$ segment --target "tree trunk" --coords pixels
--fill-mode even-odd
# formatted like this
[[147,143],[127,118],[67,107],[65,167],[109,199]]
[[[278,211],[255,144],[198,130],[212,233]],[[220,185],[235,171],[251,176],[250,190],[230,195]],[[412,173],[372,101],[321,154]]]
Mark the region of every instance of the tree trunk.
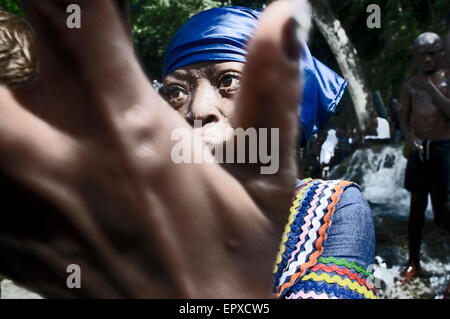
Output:
[[365,130],[369,121],[369,112],[371,108],[371,96],[366,84],[361,67],[360,61],[355,47],[348,37],[340,22],[333,13],[325,0],[310,1],[312,9],[312,14],[313,20],[330,47],[338,63],[344,78],[349,82],[348,90],[351,96],[361,131]]

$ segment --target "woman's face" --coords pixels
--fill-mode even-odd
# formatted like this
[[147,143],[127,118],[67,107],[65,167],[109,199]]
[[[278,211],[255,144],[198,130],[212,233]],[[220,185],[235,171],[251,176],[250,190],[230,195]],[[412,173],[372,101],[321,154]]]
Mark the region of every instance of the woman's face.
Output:
[[192,125],[197,132],[201,132],[204,141],[208,144],[214,144],[222,142],[227,136],[227,132],[230,132],[231,125],[230,121],[235,110],[235,102],[236,94],[239,88],[244,64],[239,62],[221,62],[213,61],[199,63],[180,68],[174,71],[165,77],[163,84],[163,93],[166,100],[173,108],[183,115],[188,122]]

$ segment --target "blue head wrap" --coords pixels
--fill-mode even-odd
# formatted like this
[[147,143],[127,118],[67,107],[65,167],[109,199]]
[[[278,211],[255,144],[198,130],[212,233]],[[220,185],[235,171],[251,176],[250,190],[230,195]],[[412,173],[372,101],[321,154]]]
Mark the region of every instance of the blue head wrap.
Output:
[[[258,24],[258,20],[263,13],[243,7],[220,7],[204,11],[194,16],[181,27],[170,42],[165,55],[163,69],[163,77],[181,67],[200,62],[211,61],[223,61],[246,62],[247,44]],[[330,116],[335,110],[343,94],[348,83],[338,75],[312,56],[305,42],[304,44],[301,65],[304,86],[303,97],[298,117],[302,128],[302,144],[304,145],[311,135],[327,122]]]

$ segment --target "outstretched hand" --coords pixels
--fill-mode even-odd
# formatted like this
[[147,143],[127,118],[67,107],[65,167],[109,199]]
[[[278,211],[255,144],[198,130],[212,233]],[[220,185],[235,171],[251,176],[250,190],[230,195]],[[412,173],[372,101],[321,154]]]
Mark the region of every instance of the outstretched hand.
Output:
[[[280,128],[280,168],[275,175],[261,175],[253,166],[235,165],[230,169],[216,164],[174,164],[170,155],[175,142],[170,139],[173,129],[184,128],[193,131],[186,121],[159,97],[144,74],[136,58],[115,2],[99,0],[81,0],[82,29],[67,29],[66,24],[68,0],[41,1],[27,0],[24,4],[36,33],[40,65],[38,81],[18,90],[0,89],[0,169],[4,175],[53,208],[46,212],[26,210],[3,209],[0,235],[0,272],[47,297],[153,297],[210,298],[271,297],[272,271],[295,184],[295,147],[298,134],[299,68],[300,43],[297,39],[297,23],[291,18],[293,1],[279,1],[268,7],[251,43],[237,102],[240,116],[234,120],[237,127]],[[80,265],[82,282],[80,289],[68,289],[66,267],[71,264]],[[34,223],[32,232],[26,224],[31,219]]]

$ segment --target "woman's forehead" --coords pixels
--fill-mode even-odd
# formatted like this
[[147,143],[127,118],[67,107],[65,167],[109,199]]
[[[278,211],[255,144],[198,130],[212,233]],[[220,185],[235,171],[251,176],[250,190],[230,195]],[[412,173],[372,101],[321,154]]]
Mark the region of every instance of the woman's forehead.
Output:
[[209,77],[214,76],[225,71],[233,71],[242,72],[244,67],[244,63],[232,61],[205,61],[185,66],[177,69],[172,72],[165,77],[164,81],[168,80],[172,78],[179,78],[202,77]]

